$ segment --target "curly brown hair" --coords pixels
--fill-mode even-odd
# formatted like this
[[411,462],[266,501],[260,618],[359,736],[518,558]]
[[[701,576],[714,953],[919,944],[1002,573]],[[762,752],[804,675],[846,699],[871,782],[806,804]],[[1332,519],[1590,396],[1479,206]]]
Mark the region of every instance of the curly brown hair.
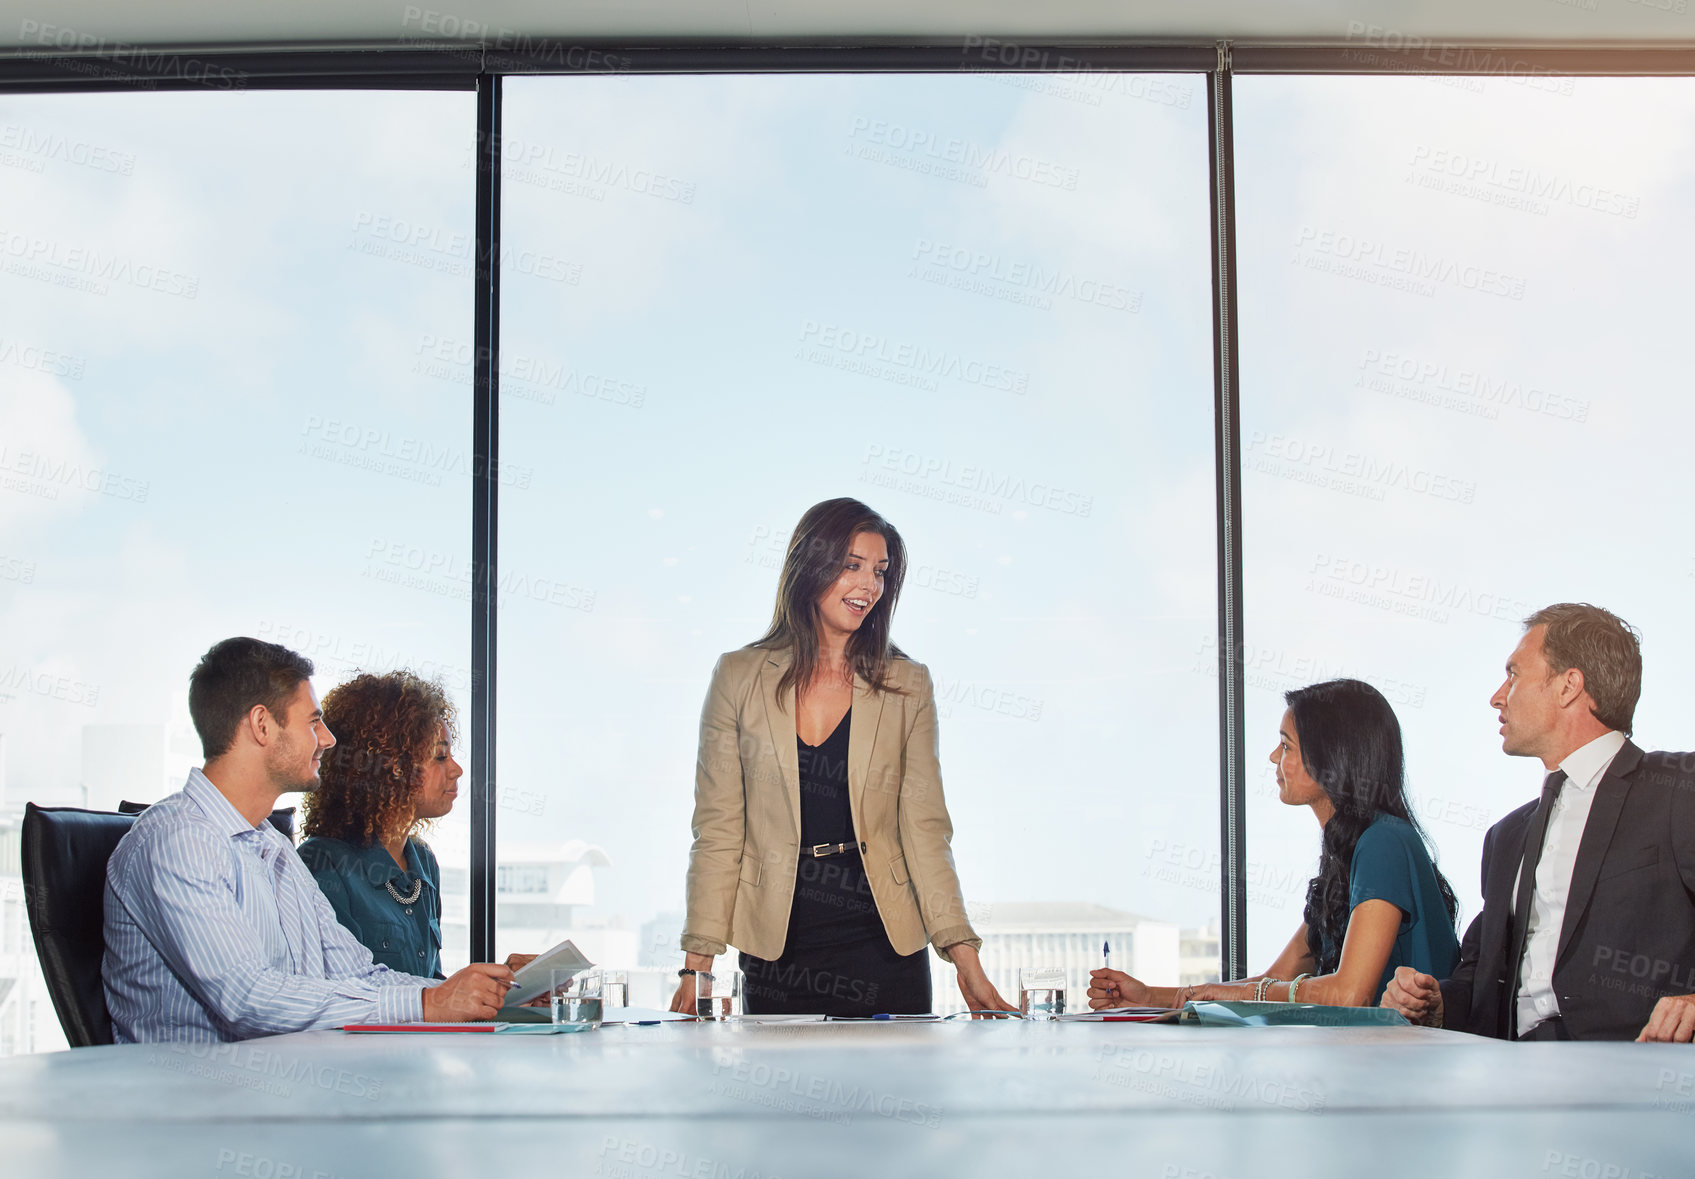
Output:
[[423,828],[427,821],[412,818],[413,800],[422,766],[438,739],[438,727],[445,726],[450,743],[457,737],[457,712],[440,683],[425,680],[403,669],[381,674],[360,673],[330,691],[320,702],[325,722],[337,744],[323,755],[319,788],[304,795],[304,835],[336,838],[358,846],[368,846],[403,827],[410,836]]

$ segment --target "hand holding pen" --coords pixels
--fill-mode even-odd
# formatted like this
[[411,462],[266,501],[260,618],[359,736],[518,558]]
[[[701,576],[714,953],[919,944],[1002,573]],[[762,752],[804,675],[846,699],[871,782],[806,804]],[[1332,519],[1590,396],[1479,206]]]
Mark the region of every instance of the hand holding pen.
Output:
[[1107,964],[1104,968],[1091,971],[1088,993],[1090,1007],[1095,1010],[1131,1006],[1155,1006],[1153,991],[1139,980],[1125,973],[1111,969],[1110,943],[1103,943],[1103,958]]

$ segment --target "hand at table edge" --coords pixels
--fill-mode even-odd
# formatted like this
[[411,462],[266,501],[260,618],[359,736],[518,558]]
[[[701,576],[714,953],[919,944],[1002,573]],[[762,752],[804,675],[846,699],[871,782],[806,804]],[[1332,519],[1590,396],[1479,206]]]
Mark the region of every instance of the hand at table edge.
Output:
[[1098,968],[1090,971],[1091,984],[1087,992],[1090,1007],[1096,1010],[1132,1006],[1148,1006],[1151,993],[1146,984],[1124,972],[1103,968]]
[[421,998],[422,1022],[463,1022],[491,1020],[497,1017],[513,984],[513,972],[504,965],[489,963],[474,963],[453,974],[438,985],[424,989]]
[[[945,948],[951,961],[957,969],[957,983],[968,1010],[975,1012],[1010,1012],[1016,1010],[996,989],[984,971],[976,948],[968,943],[961,942]],[[975,1016],[971,1018],[1005,1018],[999,1015]]]
[[1386,987],[1379,1005],[1396,1011],[1414,1024],[1439,1028],[1443,1026],[1444,1005],[1439,982],[1432,975],[1424,974],[1409,966],[1399,966]]
[[[679,982],[668,1009],[670,1012],[694,1016],[698,1014],[696,1003],[696,978],[694,974],[684,974],[679,977]],[[685,955],[685,969],[695,971],[711,972],[713,968],[714,956],[688,952]]]
[[1689,995],[1663,996],[1657,1001],[1648,1022],[1637,1038],[1637,1042],[1687,1043],[1695,1041],[1695,994]]

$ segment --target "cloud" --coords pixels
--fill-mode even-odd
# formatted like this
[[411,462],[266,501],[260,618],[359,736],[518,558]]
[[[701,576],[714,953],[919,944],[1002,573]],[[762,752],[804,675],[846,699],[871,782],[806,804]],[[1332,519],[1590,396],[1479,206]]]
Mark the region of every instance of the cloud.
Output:
[[101,467],[100,456],[79,427],[75,398],[62,380],[45,372],[0,366],[0,532],[9,546],[25,543],[33,526],[71,516],[98,501],[102,481],[111,475]]

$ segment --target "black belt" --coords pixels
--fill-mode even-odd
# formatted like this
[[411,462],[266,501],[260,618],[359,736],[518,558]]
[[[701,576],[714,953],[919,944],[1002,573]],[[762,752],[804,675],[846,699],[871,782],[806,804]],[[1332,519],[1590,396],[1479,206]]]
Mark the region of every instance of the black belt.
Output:
[[1534,1027],[1518,1036],[1519,1042],[1534,1041],[1570,1041],[1572,1038],[1561,1015],[1554,1015],[1538,1023]]
[[812,845],[801,849],[801,855],[816,858],[823,858],[859,849],[859,845],[852,842],[845,843]]

